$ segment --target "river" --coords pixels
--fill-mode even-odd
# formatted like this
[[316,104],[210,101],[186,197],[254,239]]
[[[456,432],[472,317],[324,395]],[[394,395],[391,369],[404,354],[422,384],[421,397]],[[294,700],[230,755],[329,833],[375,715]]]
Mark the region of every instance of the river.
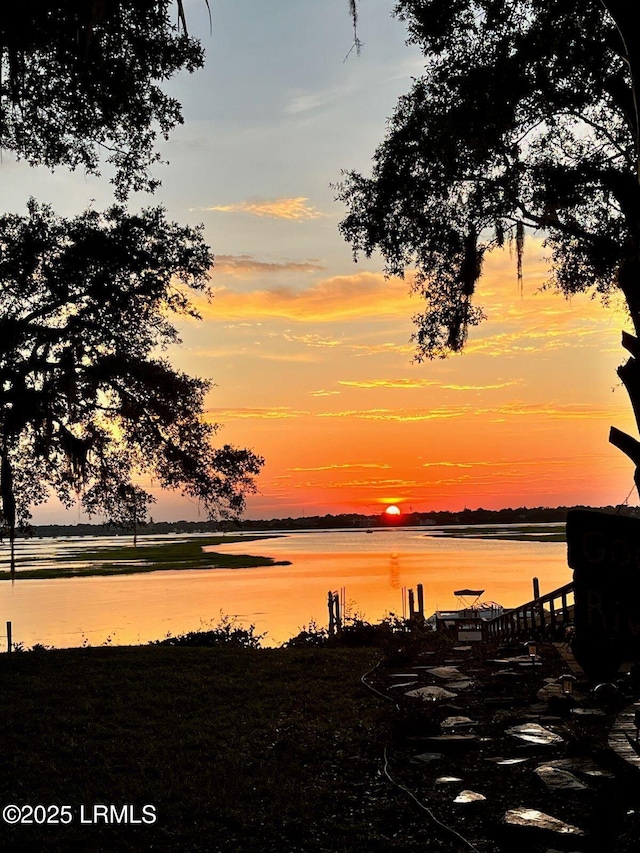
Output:
[[[438,538],[435,528],[399,528],[373,530],[291,532],[261,541],[214,546],[217,552],[255,554],[291,561],[291,565],[246,569],[167,571],[121,576],[4,581],[0,585],[0,637],[7,619],[12,622],[14,641],[29,647],[36,643],[60,647],[106,644],[134,644],[216,625],[222,614],[234,616],[241,625],[255,624],[257,633],[267,633],[263,645],[279,645],[312,621],[327,626],[327,591],[345,588],[349,611],[373,621],[390,612],[402,614],[402,589],[424,584],[426,614],[460,606],[452,591],[466,587],[484,590],[483,600],[493,600],[509,608],[532,598],[532,577],[538,577],[542,594],[571,581],[564,543],[462,538]],[[21,540],[18,554],[23,568],[37,556],[39,567],[63,565],[68,553],[131,541],[123,536]],[[138,541],[175,541],[176,537],[142,537]],[[3,545],[2,567],[6,568],[6,549]]]

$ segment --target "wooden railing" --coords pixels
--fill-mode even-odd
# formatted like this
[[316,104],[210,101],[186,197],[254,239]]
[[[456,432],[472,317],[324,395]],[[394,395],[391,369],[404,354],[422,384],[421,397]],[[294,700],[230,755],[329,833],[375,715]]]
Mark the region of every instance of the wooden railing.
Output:
[[569,583],[551,592],[503,613],[499,616],[487,621],[484,625],[485,639],[521,638],[540,638],[549,630],[552,636],[556,634],[557,630],[572,619],[574,583]]

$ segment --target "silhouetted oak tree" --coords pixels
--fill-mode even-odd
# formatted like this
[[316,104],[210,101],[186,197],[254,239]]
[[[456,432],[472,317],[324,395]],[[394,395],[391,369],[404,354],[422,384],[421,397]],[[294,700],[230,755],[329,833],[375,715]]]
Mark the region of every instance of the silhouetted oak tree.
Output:
[[175,125],[182,122],[180,103],[164,94],[158,84],[182,68],[191,72],[204,64],[201,44],[187,35],[182,5],[165,0],[55,0],[51,2],[21,2],[9,4],[0,17],[0,148],[13,151],[33,165],[80,167],[97,175],[102,154],[115,168],[116,196],[122,201],[131,190],[152,190],[159,183],[149,176],[149,167],[159,159],[154,144],[158,131],[164,138]]
[[42,502],[53,492],[68,507],[79,497],[88,513],[139,515],[149,498],[131,479],[137,474],[149,472],[161,488],[178,489],[201,504],[210,517],[232,517],[240,511],[264,460],[247,450],[224,446],[215,450],[210,443],[217,426],[204,421],[204,396],[211,383],[176,371],[161,354],[161,349],[179,340],[172,318],[177,315],[198,316],[189,299],[189,291],[207,293],[207,275],[212,259],[199,228],[182,227],[167,221],[160,207],[131,216],[118,206],[102,214],[90,210],[72,219],[57,218],[49,207],[30,202],[28,216],[6,215],[0,217],[0,478],[2,517],[12,544],[16,526],[27,523],[30,505]]
[[[553,284],[566,295],[591,289],[605,297],[618,289],[624,295],[636,336],[623,335],[623,343],[633,356],[619,369],[640,426],[640,218],[639,154],[640,38],[634,15],[635,3],[616,0],[399,0],[395,12],[407,23],[410,41],[420,46],[425,56],[425,72],[399,101],[384,140],[375,153],[372,178],[349,172],[339,188],[339,196],[351,209],[339,228],[358,254],[381,250],[389,274],[403,275],[408,266],[416,269],[415,289],[426,299],[425,311],[416,317],[417,358],[440,356],[463,347],[469,326],[479,323],[484,314],[473,301],[485,254],[510,239],[516,243],[519,276],[526,230],[543,233],[551,255]],[[611,440],[636,463],[636,484],[640,486],[640,442],[612,428]]]

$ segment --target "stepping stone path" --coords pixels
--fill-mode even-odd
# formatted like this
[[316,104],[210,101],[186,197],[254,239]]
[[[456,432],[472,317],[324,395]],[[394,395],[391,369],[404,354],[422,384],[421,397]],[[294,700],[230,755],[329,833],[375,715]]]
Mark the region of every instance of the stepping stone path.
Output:
[[[569,823],[594,809],[599,813],[604,807],[595,804],[603,784],[615,785],[619,775],[602,767],[589,757],[565,758],[568,748],[562,729],[568,724],[572,733],[581,728],[583,736],[609,719],[593,699],[574,690],[572,699],[564,703],[558,675],[541,679],[545,673],[567,671],[562,663],[551,666],[551,656],[532,659],[511,649],[511,657],[495,658],[489,675],[485,661],[479,670],[479,659],[458,655],[456,661],[436,657],[432,665],[410,665],[411,673],[394,673],[386,683],[401,688],[406,696],[420,699],[438,708],[425,722],[431,728],[437,712],[442,734],[429,735],[430,728],[406,731],[405,741],[420,741],[413,748],[433,750],[411,757],[418,784],[431,785],[435,800],[440,799],[445,813],[452,803],[463,806],[493,798],[470,789],[476,785],[483,790],[488,781],[509,791],[508,799],[469,809],[477,821],[491,820],[491,826],[484,827],[485,836],[492,835],[501,816],[509,851],[525,844],[535,844],[536,853],[553,853],[552,846],[572,851],[586,834],[580,826]],[[634,706],[630,706],[617,718],[608,745],[640,769],[640,746],[635,748]],[[476,652],[479,647],[457,646],[454,652]],[[520,805],[524,800],[556,814]],[[518,698],[499,695],[505,691],[514,692]],[[423,686],[428,674],[430,685]],[[462,784],[472,786],[461,791]]]
[[518,808],[507,811],[503,819],[503,823],[514,826],[539,829],[554,832],[562,835],[583,836],[585,835],[584,831],[577,827],[571,825],[552,816],[546,814],[538,810],[524,807],[518,807]]
[[550,765],[541,765],[533,771],[544,783],[550,790],[586,790],[588,787],[575,776],[569,772]]

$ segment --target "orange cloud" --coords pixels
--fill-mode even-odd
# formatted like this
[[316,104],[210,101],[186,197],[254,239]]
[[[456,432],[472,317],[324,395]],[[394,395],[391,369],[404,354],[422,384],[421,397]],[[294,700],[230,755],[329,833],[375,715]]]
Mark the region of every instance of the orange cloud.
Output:
[[[213,300],[195,299],[198,309],[203,315],[221,320],[253,319],[266,317],[309,322],[328,322],[342,320],[355,320],[399,316],[409,320],[412,308],[407,283],[399,279],[386,279],[382,274],[365,272],[352,275],[336,276],[323,279],[307,288],[301,289],[282,287],[247,292],[235,291],[225,287],[213,288]],[[321,346],[320,339],[309,338],[305,343],[312,346]],[[396,345],[382,344],[387,349]]]
[[308,201],[308,197],[293,197],[239,202],[227,205],[219,205],[197,208],[197,210],[206,211],[232,213],[245,213],[259,217],[275,218],[290,221],[302,221],[320,218],[327,215],[310,205],[304,203]]

